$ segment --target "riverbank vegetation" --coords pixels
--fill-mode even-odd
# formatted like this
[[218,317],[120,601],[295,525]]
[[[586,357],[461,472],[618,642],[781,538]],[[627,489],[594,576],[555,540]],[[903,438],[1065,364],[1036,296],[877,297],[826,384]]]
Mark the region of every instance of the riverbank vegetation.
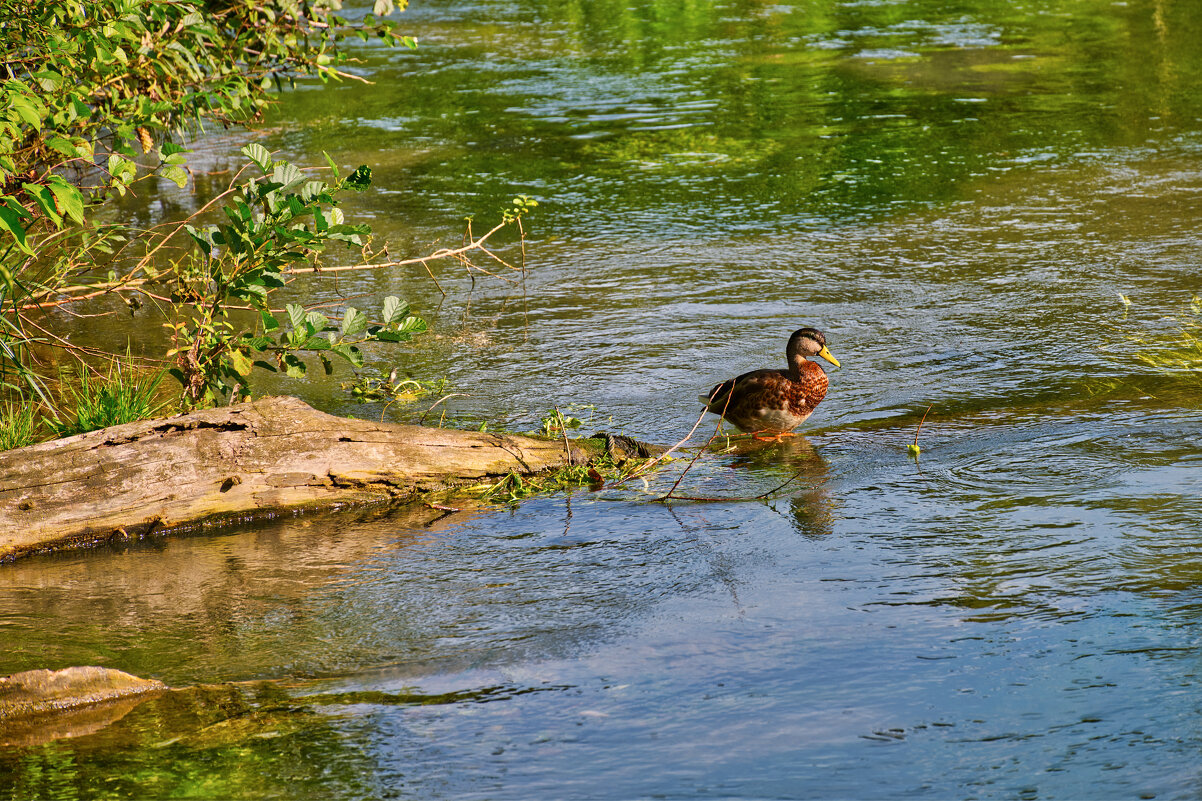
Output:
[[[41,4],[0,0],[0,395],[0,446],[103,425],[116,409],[143,415],[165,408],[188,409],[247,397],[255,371],[277,371],[299,379],[315,364],[329,373],[337,360],[359,366],[366,342],[405,342],[426,327],[400,297],[385,297],[374,310],[309,308],[302,297],[287,305],[272,298],[301,272],[320,272],[323,252],[349,253],[344,269],[373,269],[438,258],[466,259],[500,228],[516,224],[534,201],[518,198],[490,231],[466,238],[464,246],[398,262],[388,260],[386,248],[372,243],[370,227],[344,219],[339,198],[370,186],[371,168],[339,169],[333,160],[306,168],[279,160],[258,143],[240,148],[246,164],[223,193],[198,200],[198,212],[142,231],[122,222],[114,205],[128,193],[144,191],[150,181],[167,180],[186,190],[194,181],[186,142],[207,127],[248,125],[262,118],[277,92],[303,76],[354,81],[346,37],[378,38],[391,45],[416,46],[387,20],[399,4],[377,0],[371,13],[353,22],[339,15],[339,0],[217,0],[205,3],[170,0],[110,0]],[[115,314],[155,315],[168,332],[169,348],[127,341],[119,349],[73,342],[66,328],[82,316],[99,320]],[[127,384],[139,401],[118,400]]]

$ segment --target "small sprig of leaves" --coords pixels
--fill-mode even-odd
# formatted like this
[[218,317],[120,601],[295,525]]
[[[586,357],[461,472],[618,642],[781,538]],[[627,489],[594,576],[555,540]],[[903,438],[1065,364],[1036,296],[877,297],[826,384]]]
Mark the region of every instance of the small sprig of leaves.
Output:
[[541,419],[541,428],[539,433],[545,436],[561,436],[569,430],[579,429],[584,422],[576,417],[564,414],[557,408],[548,411]]
[[494,483],[484,484],[466,488],[466,492],[478,495],[484,501],[512,505],[531,497],[559,492],[572,492],[586,487],[596,490],[625,479],[649,461],[645,459],[626,459],[619,464],[607,455],[602,455],[585,464],[566,466],[542,475],[522,475],[511,471]]
[[531,210],[539,205],[537,201],[525,195],[519,195],[512,200],[510,206],[502,209],[502,219],[507,223],[518,221]]
[[[242,334],[242,346],[231,353],[231,359],[236,362],[236,372],[241,376],[248,376],[253,366],[272,371],[283,370],[289,377],[303,378],[308,370],[298,354],[305,352],[316,353],[326,374],[331,374],[334,368],[330,357],[336,355],[358,369],[364,363],[360,345],[369,342],[405,342],[428,328],[424,320],[409,314],[409,305],[395,296],[385,297],[383,308],[383,324],[370,324],[365,313],[353,307],[346,307],[340,324],[335,325],[322,312],[308,311],[300,304],[286,304],[287,327],[278,315],[266,310],[261,312],[262,334]],[[276,363],[261,359],[251,361],[254,354],[270,354]]]

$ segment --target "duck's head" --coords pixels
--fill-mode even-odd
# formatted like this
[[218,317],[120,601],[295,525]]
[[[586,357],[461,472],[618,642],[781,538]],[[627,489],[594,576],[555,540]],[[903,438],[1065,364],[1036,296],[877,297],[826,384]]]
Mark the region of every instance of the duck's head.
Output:
[[808,357],[817,356],[826,360],[838,368],[840,364],[827,348],[824,334],[816,329],[807,327],[795,331],[791,336],[786,350],[787,356],[791,364],[795,356]]

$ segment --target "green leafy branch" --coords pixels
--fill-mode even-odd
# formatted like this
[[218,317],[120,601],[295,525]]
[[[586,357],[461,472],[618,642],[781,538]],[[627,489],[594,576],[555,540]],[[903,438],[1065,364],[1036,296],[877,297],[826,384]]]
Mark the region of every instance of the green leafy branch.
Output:
[[351,59],[339,46],[345,36],[378,37],[387,44],[417,45],[380,18],[406,6],[404,0],[379,0],[360,24],[338,16],[339,0],[212,0],[99,0],[46,3],[0,0],[3,35],[0,39],[0,389],[33,394],[50,406],[45,379],[38,371],[36,345],[47,344],[82,358],[87,353],[58,334],[53,323],[34,323],[29,310],[72,302],[110,292],[120,293],[132,309],[140,302],[135,292],[154,279],[158,269],[146,264],[141,274],[97,280],[97,265],[138,241],[116,225],[98,223],[97,212],[110,198],[128,193],[137,182],[158,176],[184,187],[189,179],[185,148],[175,142],[209,121],[225,126],[255,120],[274,101],[270,91],[309,73],[327,81],[358,77],[344,70]]
[[[370,185],[371,170],[364,165],[345,177],[336,176],[332,184],[309,177],[293,164],[274,160],[264,147],[253,143],[242,151],[263,174],[241,185],[223,208],[226,221],[198,228],[190,223],[184,226],[200,254],[175,268],[173,347],[167,354],[176,361],[170,372],[181,382],[189,403],[213,402],[229,396],[244,397],[249,394],[248,380],[255,367],[299,378],[308,372],[301,353],[316,353],[327,373],[333,371],[332,357],[338,357],[357,367],[363,364],[360,346],[367,342],[404,342],[427,329],[424,321],[410,314],[409,305],[395,296],[384,299],[380,322],[373,325],[362,311],[346,306],[338,326],[322,313],[288,303],[282,317],[269,307],[270,294],[286,285],[284,270],[293,263],[311,261],[332,242],[365,249],[370,232],[369,226],[346,224],[335,198],[343,190],[361,191]],[[230,313],[245,307],[260,313],[255,331],[244,331]]]

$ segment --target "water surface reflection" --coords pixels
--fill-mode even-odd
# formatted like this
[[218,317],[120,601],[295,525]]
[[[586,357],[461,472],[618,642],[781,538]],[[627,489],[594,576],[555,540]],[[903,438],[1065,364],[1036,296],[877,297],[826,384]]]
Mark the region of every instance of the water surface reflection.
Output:
[[[142,706],[101,734],[0,757],[0,767],[33,787],[56,766],[81,796],[196,794],[195,775],[211,776],[210,795],[259,797],[295,779],[296,797],[617,798],[1183,797],[1198,794],[1199,636],[1202,427],[1196,373],[1157,371],[1132,358],[1141,343],[1176,333],[1198,284],[1200,162],[1198,9],[1185,2],[1010,4],[912,0],[901,3],[721,4],[421,3],[407,14],[420,54],[362,51],[376,85],[292,94],[265,139],[299,161],[316,164],[326,148],[342,163],[375,165],[378,187],[347,205],[398,247],[421,253],[469,214],[484,215],[520,191],[539,197],[524,284],[473,283],[455,268],[436,268],[446,297],[419,270],[296,285],[316,297],[405,295],[432,325],[418,347],[369,353],[368,369],[449,381],[449,422],[531,430],[550,407],[585,409],[586,424],[670,444],[697,419],[696,395],[729,375],[781,364],[785,335],[806,323],[822,328],[844,365],[802,437],[703,456],[680,482],[678,495],[733,500],[656,503],[682,474],[683,459],[644,484],[449,516],[423,508],[279,520],[233,536],[173,539],[149,548],[35,559],[3,568],[0,671],[99,663],[179,683],[256,682]],[[341,393],[338,376],[309,383],[306,398],[331,411],[376,416]],[[145,196],[129,202],[139,221],[175,210]],[[126,336],[151,325],[137,318],[91,335]],[[388,419],[419,420],[427,406],[395,404]],[[917,463],[905,453],[928,406]]]

